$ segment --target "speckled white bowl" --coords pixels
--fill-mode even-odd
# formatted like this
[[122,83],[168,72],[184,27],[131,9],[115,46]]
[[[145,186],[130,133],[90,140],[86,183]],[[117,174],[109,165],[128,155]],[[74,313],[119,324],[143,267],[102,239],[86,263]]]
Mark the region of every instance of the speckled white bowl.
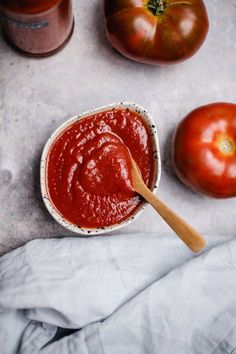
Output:
[[157,189],[159,184],[161,172],[161,164],[157,131],[154,120],[148,112],[141,106],[134,103],[126,102],[119,102],[121,103],[111,104],[88,111],[85,112],[73,117],[65,122],[55,130],[46,143],[42,153],[40,171],[40,180],[42,197],[45,205],[49,212],[57,222],[69,230],[79,234],[90,235],[97,235],[117,230],[130,224],[141,214],[147,204],[146,202],[141,203],[139,207],[130,217],[119,223],[108,227],[96,228],[81,228],[70,222],[63,217],[55,207],[51,201],[49,196],[46,178],[47,159],[50,148],[59,135],[72,124],[80,119],[114,108],[128,108],[131,110],[136,112],[142,116],[150,129],[153,142],[154,174],[151,189],[154,193]]

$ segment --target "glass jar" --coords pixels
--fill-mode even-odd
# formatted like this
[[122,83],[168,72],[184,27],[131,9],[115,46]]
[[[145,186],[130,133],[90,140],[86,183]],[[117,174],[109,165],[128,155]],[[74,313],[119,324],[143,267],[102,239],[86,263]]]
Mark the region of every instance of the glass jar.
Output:
[[72,0],[0,0],[0,16],[3,32],[8,42],[16,48],[25,54],[38,57],[51,55],[61,49],[71,37],[73,30],[73,21]]

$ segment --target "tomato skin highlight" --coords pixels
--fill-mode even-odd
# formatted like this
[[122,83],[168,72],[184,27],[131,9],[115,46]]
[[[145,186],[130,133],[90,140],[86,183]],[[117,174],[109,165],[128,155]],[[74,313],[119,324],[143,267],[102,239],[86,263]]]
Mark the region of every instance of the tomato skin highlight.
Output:
[[219,102],[197,108],[186,116],[179,124],[176,129],[173,140],[172,155],[173,165],[178,176],[183,183],[190,188],[211,197],[218,198],[225,198],[236,197],[236,104]]
[[105,0],[105,8],[106,30],[107,36],[112,46],[122,54],[130,59],[140,62],[150,64],[174,64],[187,59],[194,55],[202,45],[208,33],[209,24],[207,12],[203,0],[156,0],[162,2],[167,5],[161,14],[156,15],[148,8],[150,0]]

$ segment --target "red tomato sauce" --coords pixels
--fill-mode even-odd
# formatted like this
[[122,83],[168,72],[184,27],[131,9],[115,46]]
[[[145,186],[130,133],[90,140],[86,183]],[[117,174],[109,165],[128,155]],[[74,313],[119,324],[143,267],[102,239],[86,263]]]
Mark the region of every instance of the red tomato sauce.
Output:
[[60,214],[67,220],[80,227],[87,228],[101,228],[119,223],[130,216],[140,205],[142,199],[134,191],[132,186],[130,152],[138,165],[145,183],[150,187],[154,171],[153,146],[149,127],[139,114],[127,109],[112,109],[77,121],[62,132],[57,138],[50,149],[47,160],[47,186],[50,199]]

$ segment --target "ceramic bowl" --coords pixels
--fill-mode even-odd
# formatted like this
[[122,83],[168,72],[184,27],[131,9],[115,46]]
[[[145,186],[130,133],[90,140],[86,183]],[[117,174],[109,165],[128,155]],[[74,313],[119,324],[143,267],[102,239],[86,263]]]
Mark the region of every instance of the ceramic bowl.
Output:
[[58,127],[55,131],[49,138],[44,147],[41,159],[40,174],[41,193],[45,205],[49,212],[57,222],[69,230],[79,234],[90,235],[97,235],[117,230],[130,224],[140,216],[147,204],[146,202],[142,202],[139,207],[131,216],[119,223],[114,225],[101,228],[83,228],[79,227],[65,219],[63,217],[57,210],[51,201],[47,188],[46,174],[48,153],[52,145],[59,135],[72,124],[80,119],[114,108],[122,109],[123,108],[127,108],[140,114],[146,122],[150,130],[153,143],[154,173],[151,185],[151,189],[154,193],[157,189],[159,184],[161,172],[161,163],[159,150],[158,135],[154,120],[148,112],[141,106],[137,104],[128,102],[121,102],[119,103],[111,104],[87,111],[71,118]]

